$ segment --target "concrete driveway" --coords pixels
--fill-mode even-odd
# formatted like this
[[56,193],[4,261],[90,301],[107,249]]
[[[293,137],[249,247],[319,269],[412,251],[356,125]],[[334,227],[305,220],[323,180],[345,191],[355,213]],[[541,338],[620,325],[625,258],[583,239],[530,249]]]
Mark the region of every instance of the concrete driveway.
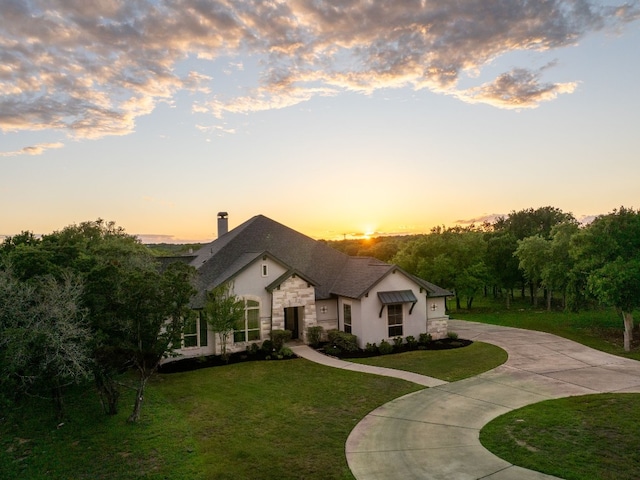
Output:
[[577,343],[546,333],[450,319],[449,329],[464,338],[495,344],[508,352],[509,358],[502,366],[475,377],[430,388],[401,397],[382,406],[368,414],[351,433],[346,444],[346,455],[349,467],[358,480],[420,479],[456,479],[527,480],[556,478],[515,466],[490,453],[479,442],[479,430],[494,418],[512,410],[545,400],[570,396],[611,392],[640,392],[640,363],[594,350]]

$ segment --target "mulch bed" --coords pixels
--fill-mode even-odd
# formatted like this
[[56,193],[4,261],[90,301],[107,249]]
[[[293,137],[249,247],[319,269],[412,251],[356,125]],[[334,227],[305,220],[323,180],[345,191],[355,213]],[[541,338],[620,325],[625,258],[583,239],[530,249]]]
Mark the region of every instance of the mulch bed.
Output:
[[[434,340],[426,344],[421,344],[411,349],[406,343],[399,347],[394,347],[393,353],[398,353],[417,350],[446,350],[462,348],[472,344],[473,340],[461,339],[456,339],[444,338],[446,339]],[[345,359],[354,358],[368,358],[378,356],[380,354],[361,350],[357,352],[343,352],[336,356],[339,358]],[[324,353],[324,344],[321,344],[317,350]]]
[[[225,362],[219,355],[215,355],[175,360],[164,364],[159,367],[158,372],[164,374],[183,372],[205,368],[220,366],[250,361],[255,361],[266,360],[266,354],[261,350],[255,353],[239,352],[229,354],[228,361]],[[416,348],[409,348],[407,344],[403,344],[402,347],[394,347],[393,353],[397,353],[414,350],[446,350],[465,347],[473,343],[471,340],[461,339],[452,339],[446,338],[432,341],[425,345],[420,345]],[[346,359],[351,358],[366,358],[380,355],[362,350],[361,350],[357,352],[346,352],[337,356],[340,358]],[[321,353],[326,344],[321,344],[318,349]]]

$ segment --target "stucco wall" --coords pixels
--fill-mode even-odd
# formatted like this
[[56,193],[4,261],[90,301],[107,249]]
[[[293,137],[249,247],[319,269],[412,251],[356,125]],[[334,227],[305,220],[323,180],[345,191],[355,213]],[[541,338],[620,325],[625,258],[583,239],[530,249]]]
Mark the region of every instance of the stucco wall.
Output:
[[[374,343],[379,344],[382,339],[389,340],[388,327],[387,307],[383,307],[377,295],[377,292],[403,290],[411,290],[418,300],[412,310],[410,303],[403,304],[403,338],[412,335],[417,339],[421,333],[426,333],[429,329],[434,339],[446,336],[446,328],[447,318],[444,314],[444,299],[427,298],[426,291],[422,291],[418,285],[400,271],[395,272],[388,275],[370,291],[358,301],[354,299],[352,310],[352,332],[358,336],[358,344],[362,349],[368,343]],[[438,306],[429,322],[427,322],[429,305],[434,303]],[[382,316],[379,315],[382,308]]]
[[[317,325],[321,326],[325,335],[328,330],[339,328],[338,319],[338,300],[334,299],[328,300],[320,300],[316,301],[316,317]],[[322,338],[326,340],[326,336]]]

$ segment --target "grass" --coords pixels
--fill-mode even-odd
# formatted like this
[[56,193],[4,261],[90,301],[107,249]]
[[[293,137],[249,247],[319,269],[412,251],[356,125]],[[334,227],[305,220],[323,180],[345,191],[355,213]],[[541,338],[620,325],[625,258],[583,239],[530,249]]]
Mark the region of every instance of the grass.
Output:
[[636,480],[640,474],[640,451],[637,446],[640,435],[640,394],[602,394],[566,398],[542,402],[507,413],[486,425],[480,433],[481,443],[492,452],[513,464],[570,480]]
[[[352,479],[344,453],[344,444],[353,427],[369,412],[390,400],[422,388],[417,385],[396,379],[325,367],[300,359],[283,361],[251,362],[180,373],[155,376],[149,384],[140,423],[133,425],[125,423],[133,402],[133,392],[123,392],[121,411],[116,417],[103,416],[97,397],[90,386],[77,389],[66,396],[68,420],[58,427],[48,402],[32,398],[15,410],[5,409],[0,417],[0,478],[59,479],[247,479]],[[439,364],[437,356],[448,352],[434,352],[433,363]],[[465,348],[460,353],[473,351]]]
[[561,311],[554,311],[548,312],[541,307],[533,310],[528,300],[516,299],[509,310],[505,309],[504,301],[498,301],[487,297],[474,300],[475,307],[470,311],[464,310],[456,310],[450,313],[451,318],[542,331],[570,339],[595,349],[632,359],[640,360],[640,344],[637,340],[633,343],[631,352],[625,352],[623,346],[623,324],[621,315],[612,308],[605,308],[581,311],[577,313]]
[[353,362],[408,371],[437,378],[442,380],[451,382],[470,377],[499,366],[507,360],[507,353],[499,347],[481,342],[476,342],[464,348],[438,351],[418,350],[396,354],[365,358],[348,359]]

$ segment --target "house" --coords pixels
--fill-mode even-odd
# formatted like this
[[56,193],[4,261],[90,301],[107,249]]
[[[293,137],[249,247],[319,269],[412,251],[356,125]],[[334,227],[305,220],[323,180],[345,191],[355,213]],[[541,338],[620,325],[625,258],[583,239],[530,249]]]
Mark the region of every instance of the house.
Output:
[[450,292],[410,274],[398,267],[373,258],[349,256],[262,215],[257,215],[228,232],[228,213],[218,213],[218,238],[183,260],[196,268],[198,293],[191,306],[200,313],[185,329],[182,347],[179,351],[183,358],[220,353],[219,339],[208,327],[202,311],[207,291],[226,282],[232,282],[234,294],[245,300],[245,323],[234,332],[227,347],[228,352],[245,350],[248,344],[268,339],[271,329],[291,330],[293,339],[306,340],[308,327],[319,325],[325,330],[338,329],[356,335],[361,349],[368,343],[378,343],[383,339],[412,336],[427,332],[435,339],[446,337],[448,317],[445,313],[445,299]]

